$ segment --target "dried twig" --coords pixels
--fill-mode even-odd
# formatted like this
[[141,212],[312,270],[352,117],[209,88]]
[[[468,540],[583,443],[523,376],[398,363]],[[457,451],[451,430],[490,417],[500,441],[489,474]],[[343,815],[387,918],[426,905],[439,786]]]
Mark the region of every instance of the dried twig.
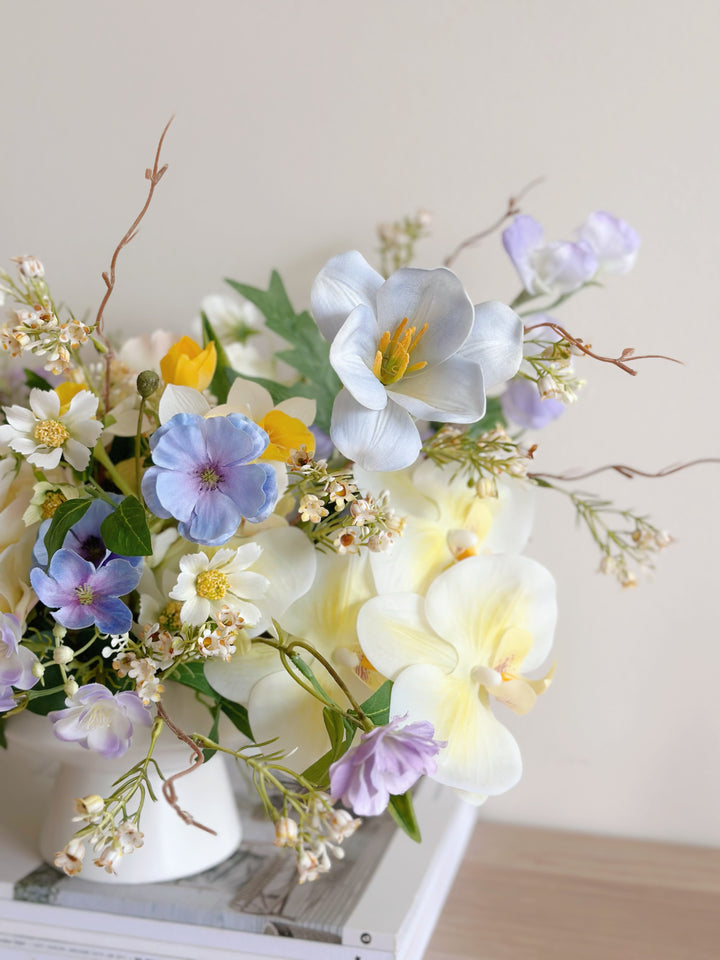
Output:
[[443,262],[444,266],[449,268],[463,251],[468,248],[476,245],[496,231],[509,219],[521,212],[519,204],[522,199],[536,186],[544,181],[544,177],[538,177],[529,183],[520,191],[509,198],[507,208],[500,218],[489,227],[473,235],[460,243],[455,249]]
[[646,359],[662,359],[680,364],[683,362],[674,358],[662,355],[635,355],[634,348],[625,348],[619,357],[615,358],[607,357],[597,354],[579,338],[573,337],[566,329],[556,322],[552,321],[544,321],[524,328],[526,334],[534,330],[545,327],[553,330],[561,337],[579,350],[584,354],[602,362],[613,364],[633,376],[637,375],[637,371],[628,365],[626,361],[630,360],[634,361]]
[[162,789],[164,798],[173,808],[181,819],[187,824],[198,828],[216,836],[218,832],[198,822],[188,812],[183,810],[179,805],[174,783],[178,779],[194,771],[204,760],[203,753],[199,746],[183,731],[174,724],[160,703],[156,705],[157,714],[164,722],[175,736],[190,747],[194,755],[189,767],[171,776],[164,781]]
[[528,478],[533,479],[565,481],[572,482],[590,477],[608,471],[615,471],[629,480],[635,477],[652,478],[658,478],[665,477],[694,466],[709,463],[720,464],[720,458],[700,458],[695,460],[676,465],[666,467],[656,472],[646,472],[630,466],[621,464],[609,464],[583,473],[563,474],[557,475],[546,473],[527,473]]
[[98,310],[94,327],[95,332],[106,347],[105,410],[109,405],[110,376],[109,375],[112,350],[103,330],[104,311],[108,301],[114,289],[115,281],[117,260],[122,249],[132,241],[136,235],[140,224],[150,206],[155,189],[168,167],[167,163],[160,167],[160,156],[165,136],[173,119],[172,116],[162,131],[157,147],[153,167],[145,169],[145,177],[150,184],[146,200],[140,212],[115,249],[111,261],[109,271],[103,272],[102,276],[107,288]]

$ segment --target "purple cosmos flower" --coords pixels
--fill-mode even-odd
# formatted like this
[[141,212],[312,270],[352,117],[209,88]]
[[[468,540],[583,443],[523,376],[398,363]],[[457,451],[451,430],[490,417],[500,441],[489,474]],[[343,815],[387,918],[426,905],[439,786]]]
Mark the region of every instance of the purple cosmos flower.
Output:
[[537,386],[534,382],[524,379],[517,379],[509,382],[500,399],[503,413],[507,419],[525,429],[541,429],[557,418],[564,412],[566,405],[557,399],[551,398],[544,399],[540,397]]
[[19,621],[14,615],[1,613],[0,618],[0,713],[16,706],[11,687],[23,690],[31,689],[39,679],[32,674],[33,665],[39,660],[36,655],[21,645],[22,633]]
[[590,215],[577,231],[580,241],[591,249],[597,258],[600,272],[612,274],[623,274],[629,272],[634,265],[640,243],[640,238],[633,228],[626,222],[603,211],[596,211]]
[[52,723],[55,736],[60,740],[78,742],[82,747],[95,751],[108,758],[120,757],[129,747],[135,726],[151,726],[151,716],[136,693],[127,690],[113,695],[103,684],[92,683],[80,687],[72,697],[67,699],[65,709],[49,712],[48,717]]
[[352,748],[339,760],[332,764],[329,771],[331,795],[362,816],[376,816],[387,807],[390,796],[403,794],[424,774],[432,775],[436,769],[434,757],[446,743],[433,740],[434,730],[432,723],[424,721],[405,723],[405,717],[395,717],[387,724],[362,735],[360,744]]
[[527,292],[533,295],[551,294],[560,295],[576,290],[595,275],[598,269],[598,262],[592,248],[583,242],[575,243],[567,241],[546,242],[542,226],[529,215],[518,215],[502,235],[503,244],[515,267]]
[[197,414],[178,413],[149,438],[154,465],[147,470],[142,482],[142,492],[148,507],[159,518],[177,518],[180,535],[193,542],[213,546],[225,543],[236,531],[241,521],[260,522],[271,513],[277,498],[276,476],[272,467],[264,463],[254,463],[270,442],[265,431],[240,414],[205,418]]
[[78,629],[95,625],[101,633],[117,635],[126,633],[132,625],[132,614],[128,607],[119,599],[137,586],[142,571],[124,559],[118,558],[107,561],[98,568],[69,549],[60,549],[53,555],[47,573],[37,567],[31,570],[30,577],[32,586],[39,599],[49,608],[60,608],[53,611],[53,615],[57,622],[71,629]]
[[[74,552],[97,567],[106,560],[115,559],[118,555],[108,551],[102,538],[100,529],[103,522],[114,509],[113,505],[103,500],[94,499],[83,517],[68,530],[61,546]],[[33,551],[33,563],[46,568],[48,561],[48,556],[44,540],[52,520],[48,519],[41,523]],[[140,567],[143,563],[143,556],[123,558],[134,566]],[[118,505],[123,498],[118,495],[108,494]]]

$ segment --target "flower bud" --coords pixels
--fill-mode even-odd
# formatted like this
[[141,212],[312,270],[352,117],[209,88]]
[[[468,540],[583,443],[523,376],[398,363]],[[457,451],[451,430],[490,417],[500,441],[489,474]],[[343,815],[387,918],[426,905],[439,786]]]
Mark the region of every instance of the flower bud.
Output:
[[40,661],[36,661],[31,668],[33,676],[37,677],[38,679],[42,679],[45,671],[45,667]]
[[293,846],[297,840],[298,834],[298,825],[292,818],[286,817],[282,817],[275,822],[275,836],[274,845],[281,847],[288,846]]
[[74,803],[75,812],[83,819],[89,819],[100,816],[104,809],[104,799],[98,795],[89,795],[82,798],[75,798]]
[[63,688],[65,693],[67,697],[72,698],[77,692],[79,688],[77,683],[71,676],[65,683]]
[[64,665],[70,663],[74,657],[74,652],[71,647],[64,645],[59,645],[53,651],[53,661],[57,664],[62,664]]
[[151,370],[144,370],[137,376],[136,387],[138,394],[144,399],[149,398],[158,388],[160,381],[158,374]]
[[42,263],[34,256],[24,256],[13,258],[18,265],[19,274],[27,279],[41,279],[44,275],[44,268]]

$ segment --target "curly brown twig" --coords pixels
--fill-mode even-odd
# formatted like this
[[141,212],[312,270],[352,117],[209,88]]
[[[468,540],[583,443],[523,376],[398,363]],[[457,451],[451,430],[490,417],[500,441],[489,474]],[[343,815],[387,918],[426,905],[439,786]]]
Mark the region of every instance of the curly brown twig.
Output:
[[178,779],[194,771],[197,766],[201,765],[204,761],[203,753],[199,746],[183,731],[174,724],[159,702],[156,707],[157,714],[177,738],[188,745],[192,749],[194,756],[189,767],[171,776],[164,781],[162,791],[165,799],[173,808],[181,819],[187,824],[198,828],[213,835],[217,835],[217,831],[198,822],[188,812],[183,810],[179,805],[174,783]]
[[140,212],[115,249],[111,261],[109,271],[103,272],[102,276],[107,288],[98,310],[95,322],[95,331],[107,350],[105,358],[106,371],[105,386],[105,408],[107,412],[109,404],[110,376],[110,365],[112,357],[112,350],[103,330],[104,310],[115,286],[116,266],[119,255],[123,248],[129,244],[137,234],[139,226],[150,206],[155,189],[168,168],[167,164],[159,166],[162,147],[167,132],[174,118],[172,115],[162,132],[157,147],[153,167],[145,169],[145,177],[150,183],[147,198]]
[[648,359],[661,359],[680,364],[682,361],[663,355],[635,355],[634,348],[624,348],[619,358],[606,357],[595,353],[592,349],[579,338],[573,337],[566,329],[556,322],[550,321],[545,321],[523,328],[526,334],[534,330],[545,327],[551,329],[568,342],[577,348],[584,354],[599,361],[616,365],[625,372],[635,376],[638,371],[629,366],[625,361],[630,360],[634,361]]
[[651,478],[662,478],[694,466],[711,463],[720,464],[720,458],[700,458],[692,461],[666,467],[656,472],[646,472],[630,466],[621,464],[613,464],[602,466],[586,472],[569,475],[565,474],[556,475],[547,473],[527,473],[529,479],[541,479],[574,482],[608,471],[614,471],[628,479],[632,479],[636,477]]
[[521,212],[519,203],[534,187],[544,181],[545,177],[537,177],[516,194],[509,198],[507,208],[500,218],[489,227],[473,235],[460,243],[450,255],[445,258],[443,265],[449,268],[464,250],[479,243],[500,228],[505,221]]

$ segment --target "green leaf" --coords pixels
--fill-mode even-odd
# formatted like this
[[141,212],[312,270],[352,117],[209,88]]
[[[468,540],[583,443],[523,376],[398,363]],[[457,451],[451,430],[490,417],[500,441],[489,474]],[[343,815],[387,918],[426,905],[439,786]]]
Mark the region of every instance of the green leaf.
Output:
[[198,662],[193,662],[180,665],[173,670],[172,675],[172,680],[188,687],[212,699],[217,700],[219,696],[210,685],[205,677],[203,664]]
[[[217,743],[218,741],[220,714],[221,713],[220,704],[215,704],[210,708],[210,712],[213,718],[213,722],[210,730],[207,736],[211,740]],[[206,762],[217,752],[215,749],[207,748],[203,750],[203,761]]]
[[0,748],[7,749],[7,743],[5,731],[6,727],[7,719],[6,717],[0,717]]
[[24,369],[26,384],[30,389],[36,388],[47,391],[53,389],[51,384],[44,378],[34,371],[26,368]]
[[292,395],[309,396],[317,401],[316,425],[327,432],[329,428],[333,403],[341,387],[340,381],[329,363],[329,345],[322,336],[316,324],[308,312],[296,313],[288,297],[279,274],[273,270],[268,291],[228,280],[229,285],[257,307],[265,316],[267,327],[290,343],[290,349],[278,351],[275,356],[296,369],[301,376],[302,382],[291,387]]
[[417,842],[421,842],[421,835],[414,810],[411,792],[407,790],[406,794],[391,796],[388,808],[388,810],[398,826],[412,839]]
[[290,658],[293,664],[298,670],[310,683],[313,687],[324,699],[329,700],[331,699],[316,678],[312,669],[299,654],[291,654]]
[[238,730],[250,739],[254,741],[254,739],[249,722],[247,710],[244,706],[221,697],[220,702],[221,710],[231,721]]
[[109,550],[121,556],[149,556],[152,552],[152,546],[150,532],[147,525],[145,511],[137,498],[133,496],[126,496],[115,510],[102,521],[100,530],[103,541]]
[[223,345],[211,325],[205,313],[201,312],[201,316],[203,335],[203,345],[207,346],[210,341],[215,345],[217,360],[216,369],[210,384],[210,390],[217,399],[219,404],[226,403],[227,395],[232,384],[239,374],[232,369]]
[[351,745],[355,736],[356,728],[338,714],[326,708],[323,712],[324,720],[331,742],[331,748],[327,752],[304,771],[302,775],[319,789],[326,789],[329,785],[329,767],[347,752]]
[[91,505],[92,500],[86,499],[73,498],[62,503],[56,510],[44,539],[49,561],[57,550],[60,549],[70,528],[82,518]]
[[375,726],[381,726],[389,723],[390,701],[390,697],[393,685],[391,681],[387,680],[366,700],[361,704],[361,708],[366,716],[372,721]]

